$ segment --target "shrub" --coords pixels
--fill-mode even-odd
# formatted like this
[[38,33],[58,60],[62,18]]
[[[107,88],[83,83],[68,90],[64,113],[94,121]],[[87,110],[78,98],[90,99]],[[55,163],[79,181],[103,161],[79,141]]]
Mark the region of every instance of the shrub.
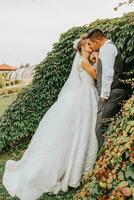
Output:
[[22,89],[23,88],[16,87],[12,87],[14,88],[11,87],[9,88],[2,88],[0,91],[0,95],[5,95],[15,93],[19,93]]
[[16,100],[9,108],[1,118],[0,125],[0,151],[4,150],[8,148],[12,148],[22,141],[28,142],[29,140],[34,133],[41,119],[46,112],[54,102],[57,98],[58,94],[67,78],[70,72],[70,71],[75,53],[73,49],[73,41],[78,38],[82,34],[87,33],[91,28],[98,27],[102,28],[107,35],[113,40],[118,47],[121,52],[124,63],[127,71],[131,70],[133,66],[134,55],[132,53],[134,50],[134,36],[133,21],[134,13],[129,13],[128,15],[124,15],[122,18],[99,20],[97,20],[91,24],[80,27],[75,27],[71,29],[65,33],[61,34],[58,42],[53,45],[53,50],[47,54],[47,57],[36,67],[34,77],[31,85],[21,91]]
[[91,199],[106,200],[130,200],[134,199],[134,94],[124,105],[121,112],[117,115],[116,120],[113,121],[108,130],[105,141],[105,145],[101,150],[99,159],[97,161],[95,166],[93,170],[83,177],[82,182],[82,187],[81,191],[74,196],[73,200],[87,200]]
[[4,81],[2,80],[0,80],[0,88],[4,87]]
[[21,83],[21,80],[16,80],[14,81],[16,85],[17,84]]
[[4,87],[4,83],[3,76],[4,75],[0,74],[0,88]]

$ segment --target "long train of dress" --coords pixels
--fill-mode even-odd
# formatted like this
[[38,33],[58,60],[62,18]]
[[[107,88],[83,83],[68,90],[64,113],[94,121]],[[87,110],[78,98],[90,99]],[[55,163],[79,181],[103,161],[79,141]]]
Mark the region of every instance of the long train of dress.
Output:
[[82,82],[81,86],[73,90],[58,98],[58,100],[54,103],[41,120],[37,129],[30,142],[28,147],[19,161],[9,160],[6,162],[5,171],[3,177],[3,184],[12,197],[16,196],[22,200],[36,200],[44,194],[42,193],[51,192],[55,194],[62,190],[67,192],[68,186],[75,187],[79,187],[82,174],[83,174],[91,170],[95,162],[98,146],[95,131],[95,127],[97,111],[97,94],[93,79],[83,70],[81,70],[80,74]]

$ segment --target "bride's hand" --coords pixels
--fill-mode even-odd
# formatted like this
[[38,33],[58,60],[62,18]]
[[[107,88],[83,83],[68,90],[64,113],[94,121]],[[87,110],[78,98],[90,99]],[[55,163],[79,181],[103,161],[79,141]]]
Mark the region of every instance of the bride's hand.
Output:
[[92,52],[90,55],[90,59],[93,64],[97,63],[98,59],[98,52]]
[[83,58],[85,59],[82,59],[81,63],[81,67],[93,78],[96,79],[96,70],[90,63],[87,58]]

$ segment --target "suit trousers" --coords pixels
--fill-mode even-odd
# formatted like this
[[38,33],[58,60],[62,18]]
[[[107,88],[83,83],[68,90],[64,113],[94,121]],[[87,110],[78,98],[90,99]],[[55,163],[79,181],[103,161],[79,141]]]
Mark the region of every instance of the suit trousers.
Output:
[[106,119],[114,117],[118,112],[120,109],[121,105],[118,103],[122,103],[120,102],[125,99],[126,95],[125,89],[112,89],[110,93],[110,95],[108,99],[104,102],[102,102],[101,98],[99,98],[98,109],[96,125],[96,133],[99,147],[99,151],[102,146],[104,142],[104,137],[103,135],[106,131],[108,127],[104,121]]

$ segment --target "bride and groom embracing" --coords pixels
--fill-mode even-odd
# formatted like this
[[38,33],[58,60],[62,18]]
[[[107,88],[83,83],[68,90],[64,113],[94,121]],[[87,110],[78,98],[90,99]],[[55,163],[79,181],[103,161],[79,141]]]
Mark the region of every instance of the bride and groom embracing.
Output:
[[[82,37],[74,42],[74,46],[76,53],[73,63],[71,72],[60,93],[56,102],[49,109],[40,122],[38,127],[21,159],[17,161],[11,160],[6,161],[5,170],[3,177],[3,184],[8,192],[12,197],[16,196],[22,200],[36,200],[47,192],[56,194],[60,191],[67,191],[69,187],[79,187],[82,175],[88,173],[93,168],[98,150],[100,149],[104,142],[104,138],[103,134],[106,129],[103,119],[115,116],[119,109],[119,104],[125,96],[125,92],[119,81],[123,71],[123,67],[120,54],[113,42],[106,37],[102,30],[96,28],[90,31],[87,35]],[[97,80],[97,84],[95,84],[95,80]]]

